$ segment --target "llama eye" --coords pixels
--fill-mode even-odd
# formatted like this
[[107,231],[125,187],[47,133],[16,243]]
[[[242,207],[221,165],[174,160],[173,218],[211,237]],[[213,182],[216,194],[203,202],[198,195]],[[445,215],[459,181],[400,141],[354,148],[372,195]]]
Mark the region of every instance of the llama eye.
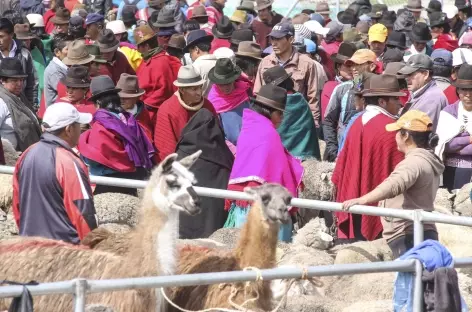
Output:
[[171,188],[177,188],[181,185],[176,181],[167,181],[168,186]]

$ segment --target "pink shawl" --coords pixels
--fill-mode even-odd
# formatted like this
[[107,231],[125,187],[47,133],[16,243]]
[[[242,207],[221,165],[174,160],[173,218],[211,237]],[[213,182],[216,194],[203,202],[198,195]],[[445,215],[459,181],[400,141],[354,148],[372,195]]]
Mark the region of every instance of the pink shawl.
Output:
[[263,116],[249,109],[244,109],[242,123],[242,128],[238,139],[237,152],[230,177],[229,186],[231,190],[231,185],[245,183],[250,181],[254,181],[260,183],[276,183],[280,184],[288,189],[294,197],[298,197],[298,188],[302,180],[303,172],[304,171],[300,161],[294,158],[284,147],[278,133],[270,120]]
[[235,86],[234,91],[229,94],[225,94],[219,90],[218,85],[214,84],[211,89],[208,96],[208,100],[212,103],[217,113],[222,113],[230,111],[238,106],[243,103],[249,100],[248,92],[247,92],[251,85],[246,81],[240,80],[235,81]]

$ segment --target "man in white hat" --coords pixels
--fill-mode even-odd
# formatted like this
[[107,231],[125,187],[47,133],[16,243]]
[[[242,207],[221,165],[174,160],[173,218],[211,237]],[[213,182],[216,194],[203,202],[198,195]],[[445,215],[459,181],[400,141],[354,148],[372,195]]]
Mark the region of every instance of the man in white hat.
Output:
[[56,240],[60,240],[74,244],[78,244],[89,232],[97,227],[93,197],[87,167],[73,149],[77,144],[81,133],[81,124],[89,124],[92,120],[92,115],[88,113],[79,113],[73,105],[66,103],[57,103],[48,107],[43,117],[43,128],[44,132],[39,142],[35,144],[22,154],[15,167],[13,185],[14,189],[13,210],[20,236],[38,236]]
[[206,108],[216,116],[216,112],[213,106],[203,95],[203,87],[205,80],[197,73],[192,65],[188,65],[180,68],[177,79],[174,84],[178,89],[173,96],[164,102],[160,107],[157,113],[156,124],[154,131],[154,142],[158,152],[159,162],[170,154],[175,152],[178,141],[179,141],[181,132],[193,115],[202,108]]

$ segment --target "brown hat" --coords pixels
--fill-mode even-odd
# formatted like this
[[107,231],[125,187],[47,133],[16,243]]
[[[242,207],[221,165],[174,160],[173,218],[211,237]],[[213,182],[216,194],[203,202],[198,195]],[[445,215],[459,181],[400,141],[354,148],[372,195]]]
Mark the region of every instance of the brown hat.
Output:
[[202,17],[208,17],[208,15],[206,11],[206,9],[204,5],[198,5],[193,8],[192,15],[191,19]]
[[262,51],[260,45],[251,41],[244,41],[239,43],[238,50],[235,54],[237,56],[247,57],[252,58],[257,60],[261,60],[263,58],[261,57]]
[[17,39],[21,40],[25,40],[32,39],[36,37],[32,32],[31,34],[30,28],[28,24],[16,24],[14,27],[14,32],[16,36]]
[[275,0],[257,0],[256,3],[256,10],[259,11],[267,8],[273,5],[274,1]]
[[73,66],[69,68],[65,77],[60,80],[61,83],[67,87],[78,88],[89,88],[90,86],[91,81],[89,73],[87,67],[79,65],[77,66]]
[[111,52],[117,50],[119,46],[119,42],[116,38],[112,30],[108,29],[102,29],[99,33],[97,40],[97,45],[99,46],[101,53]]
[[266,84],[261,87],[254,100],[254,102],[259,104],[265,106],[284,112],[285,110],[287,95],[287,91],[280,87],[276,86],[272,84]]
[[408,0],[407,5],[404,7],[408,10],[414,12],[421,12],[424,8],[422,5],[421,0]]
[[93,61],[95,57],[89,53],[84,40],[75,40],[69,43],[67,56],[63,59],[63,63],[68,66],[77,65],[84,65],[89,63]]
[[404,66],[405,68],[405,63],[403,62],[389,62],[385,68],[383,74],[388,75],[393,75],[397,77],[397,79],[403,79],[407,76],[405,75],[398,74],[398,70],[399,72]]
[[134,29],[133,34],[137,45],[138,45],[146,41],[156,37],[157,34],[156,34],[150,26],[146,24],[147,25],[142,25]]
[[51,19],[51,21],[53,24],[60,25],[69,24],[70,16],[70,12],[65,8],[58,7],[55,12],[55,16]]
[[315,12],[321,14],[328,14],[330,13],[330,9],[328,3],[326,2],[318,2],[315,9]]
[[173,34],[170,39],[168,43],[168,47],[181,50],[182,50],[182,52],[186,45],[186,41],[184,36],[180,34]]
[[386,96],[405,96],[406,94],[400,91],[400,87],[396,76],[390,75],[378,75],[375,79],[371,79],[369,88],[364,90],[362,93],[363,97]]
[[137,76],[133,75],[130,75],[126,73],[122,73],[116,87],[122,90],[117,94],[122,98],[134,98],[139,97],[145,93],[145,90],[139,88],[138,80]]

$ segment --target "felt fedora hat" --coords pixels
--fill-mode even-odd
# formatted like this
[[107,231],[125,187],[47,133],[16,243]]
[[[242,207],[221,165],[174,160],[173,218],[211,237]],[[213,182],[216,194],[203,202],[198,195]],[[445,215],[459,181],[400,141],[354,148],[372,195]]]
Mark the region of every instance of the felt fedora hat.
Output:
[[388,11],[388,6],[384,4],[373,4],[371,10],[371,12],[367,13],[368,16],[373,19],[380,19],[384,13]]
[[406,94],[400,91],[399,83],[397,77],[393,75],[378,75],[375,79],[371,79],[369,88],[364,90],[362,93],[363,97],[386,96],[405,96]]
[[405,75],[399,74],[398,73],[405,65],[405,63],[403,62],[389,62],[386,66],[384,70],[383,74],[388,75],[393,75],[397,77],[397,79],[405,79],[406,77]]
[[100,49],[97,45],[93,44],[87,44],[86,47],[90,55],[94,56],[95,57],[93,61],[94,62],[103,64],[107,63],[107,60],[103,59],[101,54]]
[[457,80],[453,82],[453,84],[456,88],[465,89],[472,89],[472,65],[466,64],[466,63],[462,65],[461,65],[457,74]]
[[429,14],[429,25],[431,28],[448,24],[448,21],[446,13],[440,12],[431,12],[433,13]]
[[422,5],[421,0],[408,0],[407,5],[404,7],[408,10],[414,12],[421,12],[424,8]]
[[102,29],[99,33],[97,41],[97,45],[99,46],[101,52],[103,53],[116,51],[118,48],[120,43],[119,42],[116,38],[112,30],[108,29]]
[[136,27],[133,31],[133,35],[137,45],[156,37],[157,35],[152,28],[148,25],[142,25],[138,27]]
[[402,49],[403,50],[407,48],[406,45],[406,37],[405,33],[396,31],[392,31],[388,36],[386,43],[387,46],[391,46]]
[[251,41],[244,41],[238,44],[238,51],[234,54],[237,56],[246,57],[258,60],[262,60],[262,50],[259,44],[256,43]]
[[200,86],[204,84],[205,80],[196,72],[194,67],[192,65],[181,66],[178,73],[177,80],[175,80],[173,84],[177,87],[189,87]]
[[14,27],[14,32],[17,39],[22,40],[24,40],[33,39],[37,37],[30,31],[30,26],[27,24],[16,24]]
[[465,9],[471,7],[471,3],[470,0],[455,0],[455,1],[454,5],[460,10]]
[[67,87],[76,88],[89,88],[91,82],[89,73],[87,67],[79,65],[77,66],[71,66],[68,70],[66,76],[61,79],[60,80],[61,83]]
[[89,53],[84,40],[74,40],[69,44],[67,56],[63,60],[64,64],[69,66],[78,65],[84,65],[89,63],[95,60],[95,57]]
[[353,54],[357,51],[357,47],[354,43],[342,42],[340,46],[337,53],[331,55],[331,59],[336,63],[342,64],[353,56]]
[[393,29],[397,18],[396,13],[393,11],[386,11],[378,21],[378,23],[379,23],[385,26],[385,27]]
[[171,48],[184,51],[182,50],[186,47],[186,43],[184,35],[178,34],[173,34],[170,39],[168,43],[168,48]]
[[29,76],[24,73],[23,67],[21,63],[17,58],[12,58],[9,57],[1,59],[0,64],[0,77],[13,78],[25,78]]
[[70,16],[70,11],[65,8],[58,7],[57,9],[56,7],[55,15],[51,20],[52,23],[58,25],[62,25],[69,24]]
[[414,25],[411,32],[410,32],[409,36],[412,42],[416,42],[425,43],[429,42],[432,38],[432,36],[429,28],[427,24],[420,22]]
[[267,84],[271,84],[277,86],[279,85],[286,80],[291,78],[292,74],[287,72],[283,67],[279,66],[275,66],[266,70],[263,74],[263,81]]
[[152,22],[152,26],[156,28],[175,27],[173,26],[177,25],[177,21],[175,19],[175,12],[173,7],[171,6],[165,6],[159,11],[157,19],[155,22]]
[[267,8],[273,5],[274,1],[275,0],[257,0],[256,3],[256,10],[259,11]]
[[241,76],[241,69],[237,66],[228,58],[222,58],[218,59],[214,67],[209,71],[208,77],[210,81],[216,84],[228,84],[232,83]]
[[287,91],[280,87],[276,86],[272,84],[267,84],[262,86],[254,99],[253,98],[254,103],[284,112],[287,98]]
[[203,17],[208,17],[208,15],[206,11],[206,9],[204,5],[199,5],[195,7],[194,7],[192,11],[192,14],[191,19]]
[[217,38],[223,39],[227,39],[231,38],[231,36],[234,30],[234,27],[231,21],[227,16],[223,16],[217,23],[217,24],[213,26],[212,31],[213,35]]
[[120,93],[121,89],[115,87],[115,85],[113,81],[109,76],[101,75],[96,77],[92,78],[90,86],[91,97],[87,100],[92,101],[94,101],[101,96],[108,94],[115,94]]
[[194,30],[189,32],[187,36],[187,44],[183,52],[188,53],[190,48],[201,42],[206,42],[211,43],[213,40],[213,35],[208,35],[206,31],[202,29],[198,29],[200,30]]
[[428,5],[428,9],[427,7],[426,10],[428,13],[438,12],[442,12],[442,3],[440,1],[436,0],[431,0]]
[[232,34],[230,40],[231,43],[237,45],[244,41],[253,41],[254,39],[254,34],[253,30],[249,29],[236,29]]
[[116,87],[122,90],[117,94],[122,98],[134,98],[139,97],[145,93],[145,90],[139,88],[138,79],[139,78],[135,75],[130,75],[126,73],[122,73]]
[[245,0],[241,2],[241,3],[237,8],[237,10],[246,11],[246,12],[255,16],[257,15],[257,11],[256,13],[255,8],[254,1],[251,1]]
[[316,4],[315,11],[316,13],[323,14],[329,14],[330,12],[329,4],[326,2],[319,2]]

